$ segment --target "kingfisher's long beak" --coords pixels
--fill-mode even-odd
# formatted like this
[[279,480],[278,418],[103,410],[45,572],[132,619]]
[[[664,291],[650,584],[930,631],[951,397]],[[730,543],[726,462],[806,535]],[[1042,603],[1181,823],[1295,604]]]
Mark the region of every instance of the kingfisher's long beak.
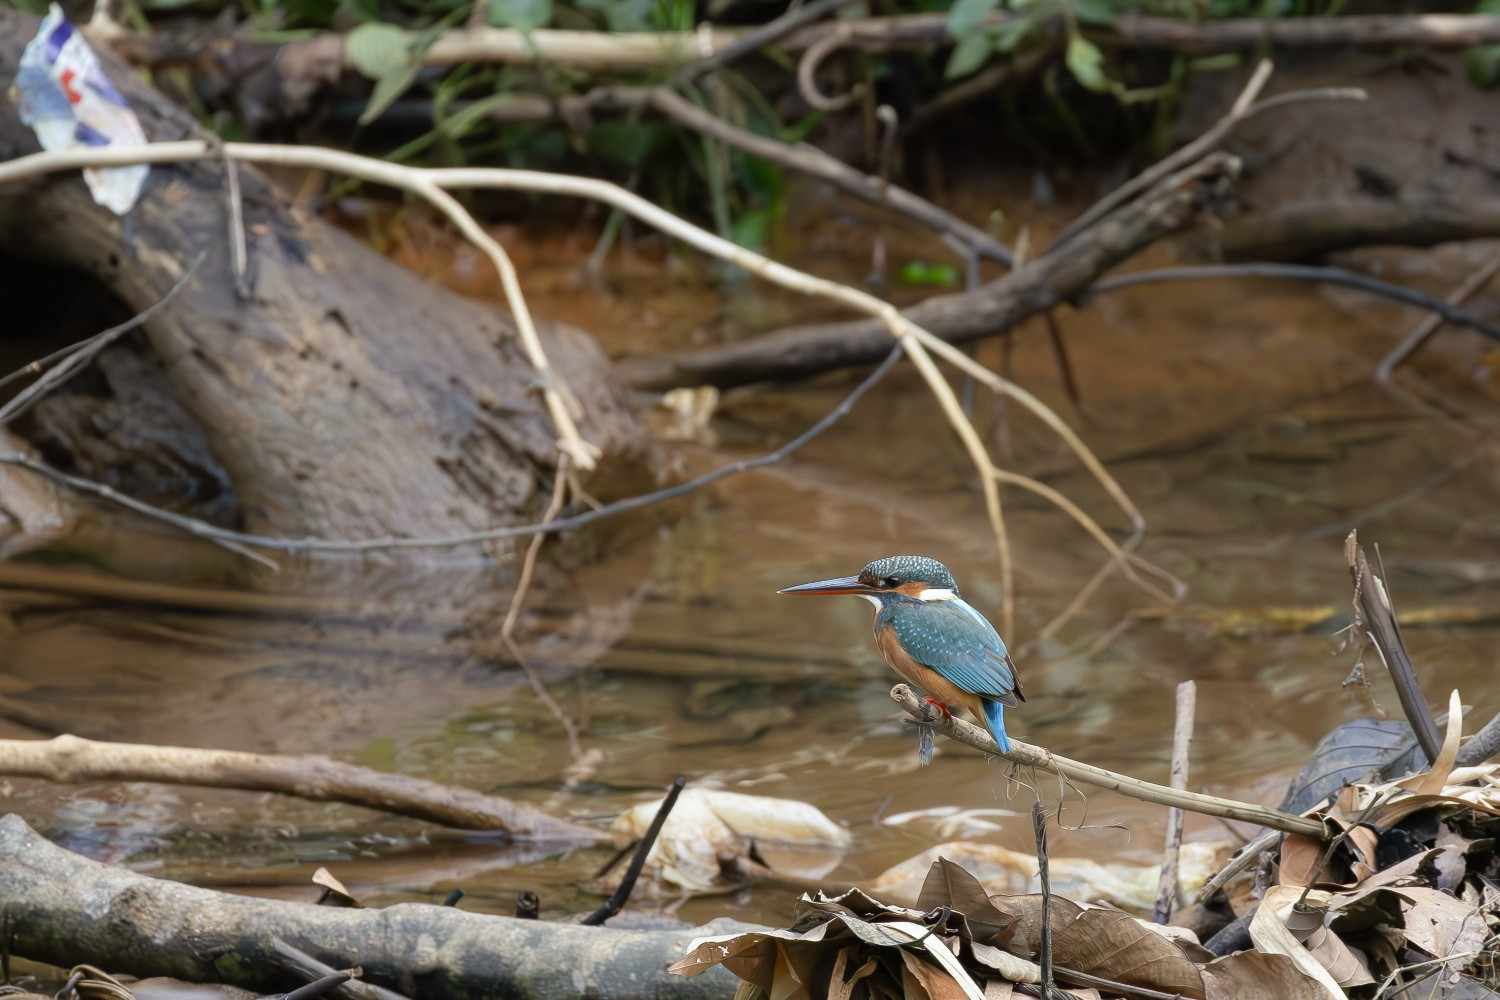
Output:
[[857,576],[843,577],[808,583],[781,589],[777,593],[784,594],[807,595],[858,595],[879,593],[878,589],[861,583]]

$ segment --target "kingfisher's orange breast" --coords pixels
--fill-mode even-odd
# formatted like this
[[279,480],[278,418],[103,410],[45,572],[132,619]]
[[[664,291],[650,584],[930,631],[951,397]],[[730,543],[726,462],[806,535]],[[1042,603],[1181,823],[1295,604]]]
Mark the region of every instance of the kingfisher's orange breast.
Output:
[[876,629],[875,637],[877,647],[886,663],[901,676],[934,698],[948,705],[964,708],[971,712],[981,724],[985,724],[982,699],[959,688],[937,672],[913,659],[900,642],[894,627],[887,625]]

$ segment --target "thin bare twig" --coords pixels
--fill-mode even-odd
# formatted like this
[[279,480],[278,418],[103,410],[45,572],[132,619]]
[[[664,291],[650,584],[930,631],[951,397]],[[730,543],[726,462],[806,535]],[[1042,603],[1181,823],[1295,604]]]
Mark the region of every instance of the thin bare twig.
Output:
[[1256,103],[1274,67],[1270,59],[1261,59],[1249,81],[1227,115],[1199,137],[1156,163],[1102,198],[1066,227],[1053,242],[1052,250],[1062,246],[1121,206],[1173,173],[1218,148],[1235,128],[1259,114],[1288,104],[1312,101],[1349,100],[1364,101],[1366,93],[1358,88],[1326,88],[1289,93]]
[[620,884],[605,903],[579,922],[585,925],[600,925],[620,911],[628,900],[654,844],[685,786],[685,777],[678,776],[669,789],[650,825],[640,841]]
[[859,400],[889,373],[904,353],[901,344],[895,344],[885,360],[824,417],[776,450],[762,455],[733,462],[682,483],[619,501],[572,516],[526,525],[510,526],[441,537],[413,538],[386,537],[367,540],[342,540],[307,538],[282,538],[234,531],[158,508],[115,491],[104,484],[71,475],[21,453],[0,453],[0,463],[23,467],[54,482],[119,505],[141,515],[211,541],[289,552],[365,553],[392,549],[443,548],[574,530],[603,519],[679,497],[736,474],[781,462],[845,417]]
[[176,282],[158,301],[124,322],[31,363],[0,381],[0,386],[29,373],[43,372],[46,365],[56,360],[62,361],[57,366],[45,371],[39,379],[0,408],[0,425],[6,424],[22,415],[43,396],[70,380],[102,351],[127,333],[144,324],[170,303],[195,274],[207,254],[200,253]]
[[[1440,314],[1432,313],[1419,322],[1398,345],[1394,348],[1377,364],[1373,376],[1378,383],[1387,384],[1391,381],[1395,369],[1408,360],[1416,353],[1436,334],[1443,324],[1445,318]],[[1486,286],[1500,269],[1500,254],[1496,254],[1449,294],[1446,301],[1453,306],[1461,305]]]
[[1437,761],[1443,743],[1429,706],[1422,695],[1413,664],[1407,652],[1393,605],[1384,580],[1373,572],[1357,539],[1357,532],[1351,530],[1345,540],[1345,553],[1354,588],[1355,633],[1366,636],[1381,656],[1390,674],[1405,714],[1430,764]]
[[1500,341],[1500,329],[1448,303],[1422,292],[1336,267],[1258,262],[1252,263],[1174,267],[1122,275],[1101,280],[1088,289],[1088,295],[1159,282],[1216,279],[1262,278],[1313,281],[1353,288],[1431,311],[1451,324],[1470,328],[1490,339]]
[[710,56],[685,66],[676,73],[672,81],[673,86],[691,83],[703,75],[717,71],[744,57],[771,46],[795,31],[825,17],[850,4],[853,0],[813,0],[800,6],[794,6],[775,19],[737,38]]
[[[500,638],[524,672],[530,685],[537,696],[563,727],[572,759],[577,762],[582,754],[577,726],[543,684],[513,636],[524,601],[531,585],[540,549],[547,535],[540,533],[530,537],[515,589],[500,631]],[[559,461],[551,497],[542,519],[544,525],[554,521],[564,505],[568,480],[567,457],[563,456]]]
[[1048,868],[1046,813],[1040,801],[1033,801],[1031,810],[1038,870],[1042,899],[1039,964],[1041,969],[1041,1000],[1052,1000],[1054,992],[1051,915],[1052,898]]
[[[1186,787],[1188,778],[1196,699],[1195,681],[1189,680],[1177,684],[1175,702],[1175,719],[1171,765],[1171,787],[1183,791]],[[1165,924],[1169,921],[1177,898],[1178,860],[1183,830],[1183,814],[1181,809],[1173,807],[1168,810],[1166,840],[1154,913],[1155,923]]]

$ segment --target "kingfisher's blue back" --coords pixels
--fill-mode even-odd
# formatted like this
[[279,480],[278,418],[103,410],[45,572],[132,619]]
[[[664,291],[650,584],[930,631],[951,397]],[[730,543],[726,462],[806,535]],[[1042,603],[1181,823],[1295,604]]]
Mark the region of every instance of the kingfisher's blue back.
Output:
[[932,670],[964,692],[977,696],[982,701],[985,720],[1002,752],[1010,749],[1003,722],[1003,708],[1024,701],[1013,661],[1001,636],[984,616],[957,595],[940,600],[922,600],[899,594],[884,595],[874,623],[877,637],[884,628],[893,629],[903,648],[916,662]]

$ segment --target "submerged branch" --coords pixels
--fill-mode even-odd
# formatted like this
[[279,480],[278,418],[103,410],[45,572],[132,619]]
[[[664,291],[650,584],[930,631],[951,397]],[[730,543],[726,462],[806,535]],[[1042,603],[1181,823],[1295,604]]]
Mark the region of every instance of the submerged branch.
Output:
[[1002,754],[988,732],[961,719],[944,717],[929,706],[906,684],[898,684],[891,691],[891,698],[915,720],[936,727],[937,731],[955,741],[1024,766],[1034,767],[1078,782],[1116,791],[1127,796],[1192,812],[1253,823],[1285,832],[1298,833],[1322,840],[1328,839],[1323,824],[1317,820],[1268,807],[1160,785],[1052,754],[1045,749],[1011,738],[1011,751]]
[[0,740],[0,776],[37,778],[62,784],[101,781],[137,781],[274,792],[308,800],[344,802],[461,829],[503,832],[514,839],[592,843],[611,839],[604,832],[551,816],[526,805],[495,796],[402,775],[381,772],[315,755],[280,755],[178,747],[100,742],[63,734],[47,741]]

